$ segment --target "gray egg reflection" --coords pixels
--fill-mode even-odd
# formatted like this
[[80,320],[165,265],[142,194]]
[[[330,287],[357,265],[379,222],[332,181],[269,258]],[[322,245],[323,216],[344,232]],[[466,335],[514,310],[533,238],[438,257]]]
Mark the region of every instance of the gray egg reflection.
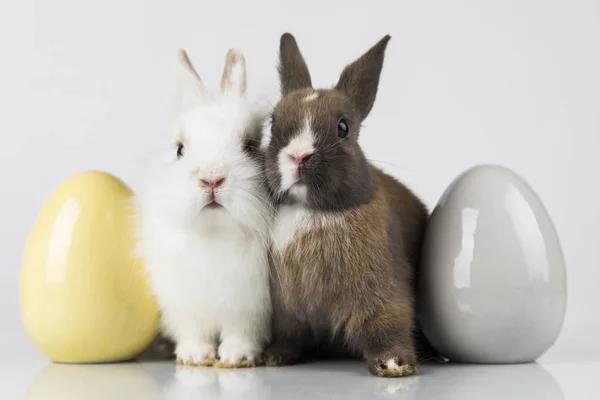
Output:
[[564,400],[565,396],[560,385],[550,372],[537,363],[509,365],[442,365],[430,366],[425,370],[415,398],[425,400],[433,399],[440,400],[448,399],[471,400],[522,400],[540,399],[549,400]]
[[265,382],[262,372],[257,369],[238,369],[230,370],[202,367],[177,366],[174,376],[166,386],[164,398],[168,400],[208,399],[213,400],[223,400],[244,398],[246,400],[270,399],[270,388]]
[[162,399],[161,388],[153,378],[138,363],[132,362],[131,363],[109,364],[89,364],[81,365],[52,363],[36,375],[26,391],[25,400],[45,400],[50,399],[73,400],[77,399],[96,400],[130,398],[150,400]]

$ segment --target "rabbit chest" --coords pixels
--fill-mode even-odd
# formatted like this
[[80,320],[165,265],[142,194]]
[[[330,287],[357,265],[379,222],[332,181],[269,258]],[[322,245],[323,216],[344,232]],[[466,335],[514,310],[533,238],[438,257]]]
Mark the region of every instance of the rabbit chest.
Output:
[[342,212],[328,213],[308,210],[299,206],[285,206],[281,207],[276,218],[273,231],[272,284],[287,308],[300,319],[337,324],[336,319],[343,319],[355,311],[372,307],[378,297],[383,296],[390,287],[389,258],[385,220],[369,211],[369,204],[364,207]]

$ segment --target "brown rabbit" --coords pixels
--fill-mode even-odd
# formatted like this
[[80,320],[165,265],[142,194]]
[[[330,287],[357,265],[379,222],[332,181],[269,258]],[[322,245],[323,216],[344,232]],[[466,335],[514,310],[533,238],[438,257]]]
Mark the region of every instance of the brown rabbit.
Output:
[[272,343],[265,351],[267,366],[296,363],[313,350],[335,349],[364,357],[372,374],[379,376],[407,376],[417,373],[415,305],[413,294],[422,239],[428,215],[426,207],[409,189],[368,162],[357,141],[361,124],[369,113],[374,103],[389,35],[383,38],[357,60],[345,67],[336,86],[330,89],[313,89],[308,68],[293,36],[288,33],[281,36],[279,73],[281,81],[282,98],[274,109],[271,140],[267,151],[266,168],[270,192],[278,208],[272,236],[271,287],[274,306]]

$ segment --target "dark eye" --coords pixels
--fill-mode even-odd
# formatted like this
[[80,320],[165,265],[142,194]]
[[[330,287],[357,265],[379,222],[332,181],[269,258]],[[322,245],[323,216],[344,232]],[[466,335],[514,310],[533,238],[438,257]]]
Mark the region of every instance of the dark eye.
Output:
[[348,136],[349,132],[349,128],[347,123],[345,119],[341,119],[338,123],[337,128],[337,133],[338,137],[342,138],[346,138]]
[[180,159],[184,156],[185,152],[185,146],[181,143],[179,143],[177,149],[177,158]]

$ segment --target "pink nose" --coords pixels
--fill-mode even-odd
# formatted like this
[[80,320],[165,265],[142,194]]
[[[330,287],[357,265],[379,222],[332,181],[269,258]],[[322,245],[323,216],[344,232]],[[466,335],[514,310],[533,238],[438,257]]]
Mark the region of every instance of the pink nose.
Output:
[[218,187],[221,186],[225,179],[226,178],[219,178],[215,179],[211,179],[209,180],[201,179],[200,181],[202,185],[207,187],[213,190]]
[[295,154],[290,154],[289,156],[290,160],[296,164],[297,166],[301,166],[302,165],[310,158],[312,154],[310,154],[306,153],[308,154],[303,154],[299,155]]

